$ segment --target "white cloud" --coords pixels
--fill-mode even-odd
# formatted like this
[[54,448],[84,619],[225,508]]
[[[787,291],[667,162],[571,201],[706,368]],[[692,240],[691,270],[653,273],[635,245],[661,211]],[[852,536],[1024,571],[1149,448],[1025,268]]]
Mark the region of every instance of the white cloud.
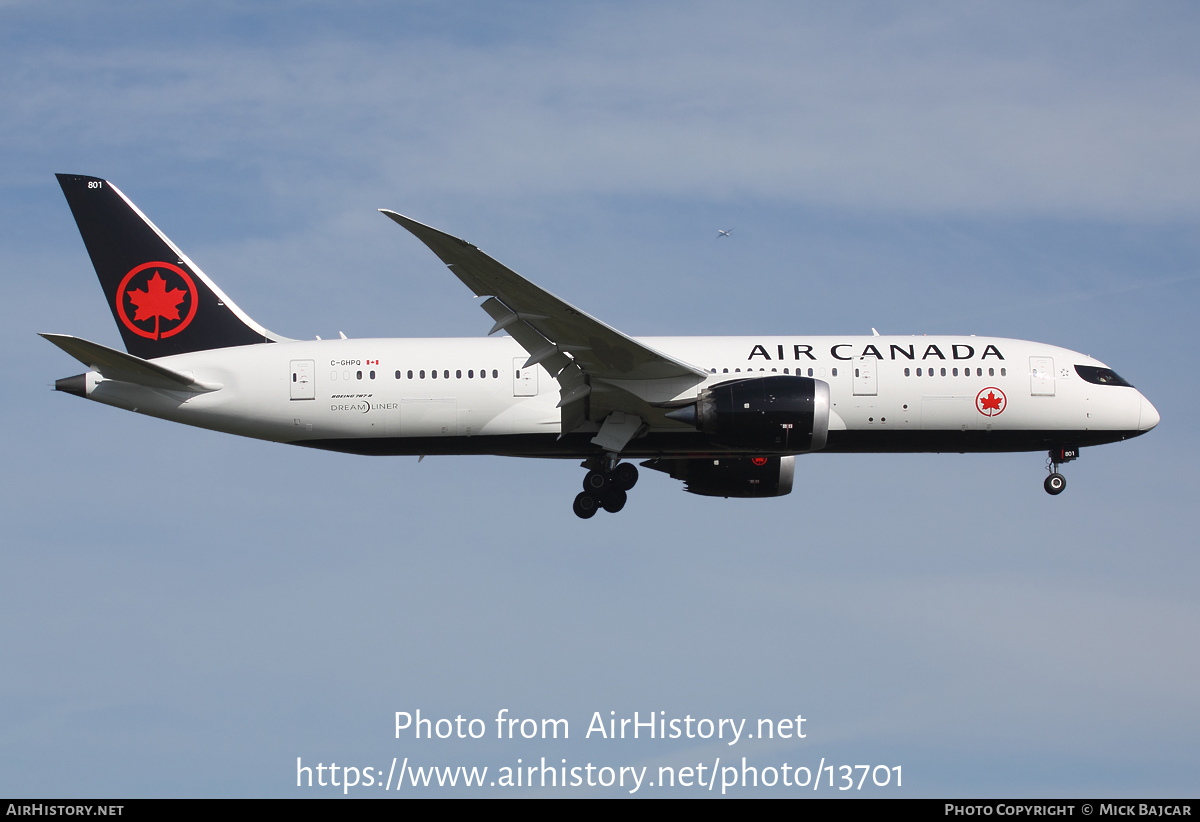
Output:
[[602,194],[716,198],[739,196],[861,209],[932,213],[993,213],[1152,218],[1190,217],[1200,211],[1200,86],[1186,35],[1194,21],[1145,19],[1134,10],[1089,7],[1090,15],[1045,12],[1037,6],[911,11],[871,7],[850,10],[689,6],[615,6],[531,24],[521,39],[407,38],[394,20],[395,37],[360,31],[308,32],[293,42],[266,46],[224,40],[188,46],[160,39],[86,48],[24,49],[9,57],[0,144],[24,156],[79,145],[194,162],[232,164],[277,179],[365,178],[400,190],[494,196]]

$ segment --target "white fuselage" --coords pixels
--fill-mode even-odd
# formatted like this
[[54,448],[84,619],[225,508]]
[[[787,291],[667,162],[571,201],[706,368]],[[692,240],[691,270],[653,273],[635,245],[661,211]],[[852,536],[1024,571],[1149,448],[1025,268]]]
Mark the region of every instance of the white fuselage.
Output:
[[[173,370],[192,373],[197,381],[222,386],[207,393],[174,392],[88,376],[87,397],[100,402],[191,425],[272,441],[305,444],[356,450],[352,440],[390,441],[389,447],[363,453],[524,453],[524,448],[504,445],[505,438],[520,437],[556,442],[560,431],[559,391],[556,381],[538,366],[521,369],[529,355],[508,337],[489,338],[355,339],[271,343],[195,352],[155,360]],[[830,450],[1023,450],[1044,444],[1023,445],[1020,437],[992,446],[976,436],[964,441],[930,438],[931,432],[996,432],[995,444],[1007,433],[1034,432],[1069,443],[1092,444],[1138,435],[1159,422],[1153,406],[1134,388],[1086,382],[1075,370],[1075,365],[1104,366],[1090,357],[1051,345],[1003,338],[906,336],[834,337],[640,337],[640,343],[709,372],[706,381],[664,400],[692,398],[703,387],[753,374],[798,374],[825,381],[830,386]],[[696,431],[668,420],[651,427],[653,453],[670,449],[670,436]]]

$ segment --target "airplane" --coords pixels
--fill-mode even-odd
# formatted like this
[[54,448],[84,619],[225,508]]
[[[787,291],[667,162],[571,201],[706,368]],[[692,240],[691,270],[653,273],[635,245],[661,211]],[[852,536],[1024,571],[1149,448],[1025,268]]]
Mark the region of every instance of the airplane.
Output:
[[724,237],[730,237],[733,229],[727,230],[718,229],[718,233],[717,238]]
[[1134,438],[1156,427],[1160,414],[1142,394],[1101,361],[1061,347],[1023,340],[972,336],[848,336],[630,337],[542,289],[464,241],[388,209],[379,211],[423,242],[478,299],[493,323],[487,337],[456,338],[294,340],[272,333],[249,317],[109,180],[61,173],[58,178],[124,342],[125,352],[62,333],[40,335],[88,367],[82,374],[57,380],[54,389],[123,409],[203,428],[282,443],[360,455],[493,455],[581,460],[586,473],[572,510],[581,518],[622,510],[642,468],[667,473],[692,494],[730,498],[776,497],[791,493],[797,456],[818,452],[1046,452],[1045,491],[1055,496],[1066,488],[1060,465],[1077,459],[1079,449]]

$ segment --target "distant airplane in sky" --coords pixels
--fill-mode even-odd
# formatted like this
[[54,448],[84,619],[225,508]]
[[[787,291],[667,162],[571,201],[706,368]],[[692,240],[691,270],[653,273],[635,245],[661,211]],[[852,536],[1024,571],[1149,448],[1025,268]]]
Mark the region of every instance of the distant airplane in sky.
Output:
[[718,229],[718,238],[722,236],[727,237],[731,235],[733,229],[727,230]]
[[55,389],[135,412],[248,437],[363,455],[483,454],[580,460],[587,472],[573,509],[581,518],[621,510],[640,473],[630,460],[683,481],[691,494],[727,497],[770,497],[791,493],[796,456],[813,452],[1048,452],[1046,492],[1057,495],[1066,487],[1058,465],[1076,459],[1081,448],[1133,438],[1157,426],[1160,416],[1150,402],[1105,364],[1077,352],[1036,342],[975,336],[869,336],[629,337],[533,284],[468,243],[387,209],[381,212],[420,239],[477,297],[494,323],[485,338],[291,340],[270,332],[243,312],[112,184],[94,176],[58,175],[128,353],[68,335],[42,334],[90,370],[57,381]]

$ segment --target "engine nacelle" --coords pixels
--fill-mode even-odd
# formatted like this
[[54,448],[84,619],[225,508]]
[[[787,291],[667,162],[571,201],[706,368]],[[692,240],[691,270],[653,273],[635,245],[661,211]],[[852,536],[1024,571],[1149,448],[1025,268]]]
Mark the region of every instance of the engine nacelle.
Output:
[[668,473],[673,478],[685,481],[685,491],[699,495],[744,498],[784,496],[792,491],[795,456],[762,456],[764,457],[705,459],[698,458],[684,459],[661,458],[642,462],[641,466]]
[[768,452],[805,452],[819,450],[825,446],[828,436],[830,404],[828,384],[821,380],[797,376],[773,375],[722,382],[701,391],[695,403],[668,413],[666,417],[693,425],[720,443],[732,447]]

